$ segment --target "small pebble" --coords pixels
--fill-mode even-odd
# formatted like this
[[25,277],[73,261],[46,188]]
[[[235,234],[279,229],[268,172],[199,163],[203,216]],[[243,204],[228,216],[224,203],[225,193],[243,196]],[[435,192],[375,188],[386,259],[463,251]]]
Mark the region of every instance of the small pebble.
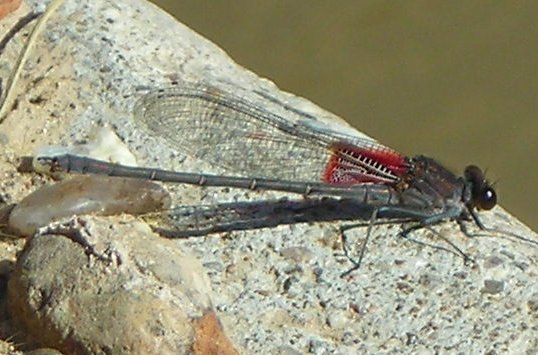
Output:
[[346,325],[348,321],[348,320],[344,313],[340,311],[335,311],[330,313],[327,317],[327,325],[332,328],[335,329],[343,329]]
[[281,256],[282,256],[287,259],[292,260],[295,262],[300,263],[307,261],[313,258],[313,254],[308,248],[304,247],[296,246],[298,247],[290,247],[281,249],[280,252]]
[[485,259],[484,266],[486,268],[492,268],[502,264],[503,263],[503,259],[497,256],[490,256]]
[[99,176],[77,176],[71,179],[44,186],[25,197],[10,213],[8,224],[10,229],[22,236],[28,236],[33,234],[40,228],[60,219],[76,215],[94,214],[99,215],[112,215],[124,213],[137,215],[169,208],[171,203],[169,193],[159,184],[146,180]]
[[494,280],[489,279],[484,281],[484,287],[482,290],[482,292],[490,294],[496,294],[502,292],[504,289],[504,282],[495,280]]

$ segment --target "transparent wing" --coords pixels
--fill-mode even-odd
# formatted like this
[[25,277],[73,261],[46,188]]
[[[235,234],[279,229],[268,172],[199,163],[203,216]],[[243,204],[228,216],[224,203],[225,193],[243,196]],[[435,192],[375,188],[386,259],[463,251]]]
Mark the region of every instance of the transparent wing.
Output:
[[235,175],[276,178],[298,181],[321,181],[333,152],[332,148],[335,142],[343,142],[367,150],[393,151],[370,139],[354,137],[313,126],[312,118],[277,102],[257,95],[257,100],[245,96],[240,96],[227,89],[218,88],[205,84],[182,83],[177,86],[155,91],[144,96],[136,105],[134,111],[135,119],[141,128],[151,135],[162,139],[172,148],[223,168]]
[[324,198],[322,199],[313,199],[291,200],[286,199],[249,202],[239,202],[197,206],[180,206],[167,211],[142,216],[146,221],[153,225],[155,230],[165,236],[175,238],[202,236],[213,233],[274,227],[279,225],[318,221],[367,220],[375,207],[365,204],[355,199],[336,199]]

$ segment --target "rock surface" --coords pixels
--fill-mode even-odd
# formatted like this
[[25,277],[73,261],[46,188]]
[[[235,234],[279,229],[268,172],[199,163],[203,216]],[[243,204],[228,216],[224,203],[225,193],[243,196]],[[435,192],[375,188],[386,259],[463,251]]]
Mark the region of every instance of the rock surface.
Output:
[[41,344],[68,353],[86,354],[107,353],[187,353],[193,344],[194,332],[190,319],[198,319],[211,310],[210,295],[212,289],[201,265],[196,259],[183,255],[177,245],[163,238],[155,238],[147,227],[134,223],[121,224],[112,229],[104,223],[93,226],[90,221],[73,220],[70,224],[58,224],[31,238],[18,258],[17,265],[9,283],[8,296],[9,308],[14,320],[28,330],[30,336]]
[[[352,265],[342,254],[337,223],[312,223],[212,235],[206,237],[171,241],[157,237],[146,225],[128,216],[75,218],[52,226],[27,240],[4,237],[1,241],[2,282],[0,327],[2,339],[10,341],[15,334],[21,350],[44,345],[64,352],[105,353],[119,348],[136,352],[213,351],[207,338],[215,336],[226,353],[326,353],[406,352],[518,353],[538,350],[537,329],[538,305],[538,246],[491,232],[485,237],[465,238],[455,223],[444,223],[436,227],[440,234],[459,246],[476,261],[472,266],[464,265],[460,256],[398,238],[399,225],[376,226],[361,268],[343,280],[339,275]],[[143,0],[117,2],[103,0],[81,3],[68,0],[51,19],[36,44],[16,92],[16,103],[0,125],[0,203],[15,203],[50,180],[40,175],[17,172],[17,157],[28,155],[45,144],[71,145],[84,141],[95,126],[109,125],[127,143],[140,164],[185,171],[223,172],[219,168],[193,159],[141,131],[133,121],[132,111],[141,89],[167,86],[178,80],[203,81],[234,88],[240,96],[261,92],[308,114],[336,129],[355,134],[343,121],[303,99],[279,91],[271,82],[264,80],[234,63],[223,51]],[[170,186],[177,204],[207,204],[225,201],[274,198],[283,195],[225,189]],[[486,225],[538,241],[537,236],[498,207],[480,215]],[[17,35],[1,57],[0,75],[6,78],[24,37]],[[443,245],[437,236],[426,230],[412,235],[422,241]],[[348,233],[351,245],[360,243],[366,232],[363,227]],[[1,24],[4,32],[16,21],[7,17]],[[42,1],[28,1],[33,8],[43,7]],[[12,17],[29,10],[22,6]]]

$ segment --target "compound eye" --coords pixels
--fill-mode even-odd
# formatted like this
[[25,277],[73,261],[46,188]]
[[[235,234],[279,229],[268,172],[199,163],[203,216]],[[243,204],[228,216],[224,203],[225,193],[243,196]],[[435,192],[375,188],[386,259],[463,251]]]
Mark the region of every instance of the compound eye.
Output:
[[497,201],[497,197],[495,192],[488,182],[485,178],[483,173],[481,169],[473,165],[469,165],[471,166],[466,167],[464,174],[465,180],[471,185],[471,189],[473,205],[479,209],[486,210],[490,210],[496,205]]
[[479,208],[483,210],[489,210],[493,208],[496,204],[497,202],[497,198],[495,190],[491,187],[488,186],[483,189],[482,190],[478,195],[474,196],[475,205]]

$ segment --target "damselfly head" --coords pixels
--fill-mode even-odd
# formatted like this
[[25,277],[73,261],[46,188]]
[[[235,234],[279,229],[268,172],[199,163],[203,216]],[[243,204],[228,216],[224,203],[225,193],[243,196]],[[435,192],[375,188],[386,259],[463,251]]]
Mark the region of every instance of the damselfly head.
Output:
[[485,179],[484,174],[481,169],[474,165],[470,165],[465,168],[464,175],[466,181],[470,184],[472,197],[473,206],[479,209],[484,210],[490,210],[496,205],[497,201],[497,197],[495,191],[488,181]]

